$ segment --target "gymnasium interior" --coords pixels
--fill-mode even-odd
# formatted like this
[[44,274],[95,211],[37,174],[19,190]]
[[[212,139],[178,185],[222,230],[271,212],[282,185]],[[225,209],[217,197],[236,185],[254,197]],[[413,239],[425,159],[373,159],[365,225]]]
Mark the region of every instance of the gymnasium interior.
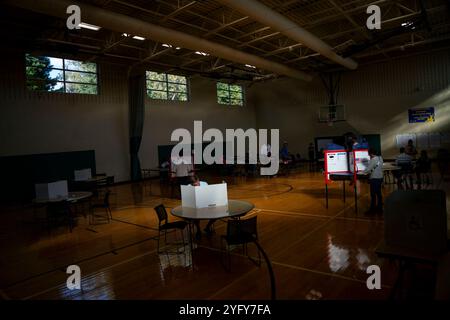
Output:
[[0,79],[0,295],[2,300],[324,300],[429,301],[450,299],[449,209],[450,173],[450,1],[443,0],[85,0],[5,0],[0,2],[1,57],[5,63]]

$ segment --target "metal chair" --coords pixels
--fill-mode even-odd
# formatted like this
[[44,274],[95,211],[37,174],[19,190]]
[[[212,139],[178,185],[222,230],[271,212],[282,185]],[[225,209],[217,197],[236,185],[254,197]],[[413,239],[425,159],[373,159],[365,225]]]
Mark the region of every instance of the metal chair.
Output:
[[[232,246],[243,245],[243,253],[246,254],[249,259],[257,265],[260,266],[261,264],[261,257],[260,250],[258,250],[258,260],[254,260],[253,258],[248,255],[247,243],[257,243],[258,238],[257,227],[257,216],[251,218],[243,220],[229,220],[227,223],[227,234],[221,236],[221,259],[222,263],[227,270],[231,270],[231,260],[230,247]],[[223,264],[224,241],[226,243],[227,251],[227,265]]]
[[[181,244],[183,247],[183,251],[186,251],[185,246],[186,244],[184,240],[184,236],[183,232],[187,225],[186,221],[181,221],[169,222],[167,212],[163,204],[153,207],[158,217],[158,235],[157,242],[158,240],[157,249],[158,254],[163,252],[160,249],[160,243],[161,233],[164,232],[164,241],[166,246],[168,244],[167,239],[167,232],[172,231],[176,233],[178,229],[181,233],[182,243],[171,243],[174,244]],[[167,253],[175,253],[171,252],[165,251]],[[179,253],[177,248],[177,255]]]
[[112,214],[110,206],[110,202],[109,200],[111,192],[110,191],[106,191],[104,198],[102,203],[96,203],[91,205],[90,208],[90,219],[89,223],[93,225],[95,221],[95,217],[97,217],[100,215],[96,214],[95,209],[104,209],[105,211],[105,216],[103,217],[109,224],[112,219]]

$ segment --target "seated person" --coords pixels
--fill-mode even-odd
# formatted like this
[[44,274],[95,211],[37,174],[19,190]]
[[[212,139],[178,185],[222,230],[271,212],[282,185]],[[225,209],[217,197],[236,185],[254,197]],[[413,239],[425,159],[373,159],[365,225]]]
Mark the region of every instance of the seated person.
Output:
[[421,188],[422,182],[422,176],[425,176],[426,180],[426,185],[428,185],[431,183],[431,179],[429,174],[431,173],[431,161],[429,158],[426,150],[422,150],[420,156],[417,161],[416,164],[416,172],[419,190]]
[[396,165],[402,167],[407,167],[411,166],[412,168],[412,162],[413,158],[409,155],[405,153],[405,148],[401,147],[403,148],[400,148],[400,153],[396,158]]
[[198,176],[195,175],[191,177],[191,185],[194,186],[207,186],[208,184],[208,183],[204,181],[200,181],[198,177]]
[[[194,186],[198,187],[207,186],[208,184],[207,182],[201,181],[200,180],[198,176],[194,175],[191,179],[191,185]],[[209,235],[212,233],[212,228],[211,228],[216,220],[217,219],[210,219],[204,231]],[[200,239],[201,237],[200,224],[200,220],[195,220],[195,224],[197,228],[197,231],[196,235],[197,239]]]
[[416,156],[418,153],[414,145],[413,140],[410,139],[408,142],[407,146],[405,148],[405,153],[410,156],[414,159],[416,158]]

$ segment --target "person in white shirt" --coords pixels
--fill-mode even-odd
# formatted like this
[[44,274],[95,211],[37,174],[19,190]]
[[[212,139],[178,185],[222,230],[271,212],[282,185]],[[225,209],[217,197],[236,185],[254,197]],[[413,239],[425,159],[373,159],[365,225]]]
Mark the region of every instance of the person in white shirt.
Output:
[[177,179],[177,184],[180,185],[188,185],[190,182],[190,177],[194,171],[194,167],[193,167],[192,163],[188,163],[191,162],[179,157],[178,158],[172,159],[172,168],[171,168],[173,176]]
[[371,203],[369,211],[367,213],[383,213],[383,198],[382,194],[383,174],[383,160],[381,156],[377,155],[375,150],[372,147],[369,151],[370,158],[371,158],[367,168],[364,173],[370,175],[369,180],[370,187]]

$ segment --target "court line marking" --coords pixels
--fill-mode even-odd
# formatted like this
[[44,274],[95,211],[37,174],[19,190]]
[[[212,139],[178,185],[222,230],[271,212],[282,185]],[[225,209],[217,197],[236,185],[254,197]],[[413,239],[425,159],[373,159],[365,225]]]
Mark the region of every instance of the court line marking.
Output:
[[[322,275],[349,281],[364,284],[366,284],[366,281],[349,277],[342,275],[330,273],[318,270],[301,267],[274,261],[270,260],[273,265],[277,265],[293,269]],[[252,273],[258,270],[258,267],[250,270],[236,279],[207,298],[208,299],[212,299],[225,291],[234,285],[234,284],[248,276]],[[221,251],[216,248],[199,245],[199,247],[213,251]],[[247,258],[247,256],[242,254],[235,253],[231,253],[231,255]],[[389,285],[383,285],[382,283],[381,287],[387,289],[393,288]]]
[[[332,216],[321,224],[304,235],[295,241],[294,241],[276,254],[275,257],[279,256],[286,251],[297,245],[304,240],[317,231],[321,229],[327,225],[331,222],[337,217],[348,209],[349,208],[345,208],[336,214],[337,215]],[[354,206],[354,204],[349,206],[351,207],[350,208]]]
[[[261,213],[267,212],[269,214],[279,215],[293,217],[308,217],[322,219],[329,219],[333,216],[325,215],[320,215],[310,214],[292,211],[286,211],[267,209],[259,209]],[[384,220],[380,220],[367,218],[357,217],[336,217],[336,220],[347,220],[352,221],[371,222],[384,223]],[[350,208],[345,208],[348,209]]]
[[288,216],[294,216],[292,217],[299,216],[305,216],[309,217],[324,218],[329,219],[333,216],[327,215],[319,215],[304,213],[292,211],[288,211],[276,210],[259,208],[261,213],[267,212],[270,213],[277,213],[282,214]]
[[66,270],[67,266],[71,264],[80,264],[92,260],[96,259],[102,256],[107,256],[105,255],[111,254],[115,251],[123,250],[136,245],[146,242],[150,240],[156,240],[157,236],[152,237],[148,238],[129,244],[123,246],[118,248],[114,248],[108,251],[103,252],[96,255],[85,258],[53,269],[45,271],[40,273],[7,285],[6,288],[12,288],[18,285],[20,285],[37,278],[56,272],[63,270]]
[[[280,262],[270,260],[273,265],[279,265],[285,267],[303,271],[319,274],[332,277],[338,278],[355,282],[364,283],[367,281],[363,280],[349,277],[344,275],[333,273],[322,271],[315,269],[311,269]],[[221,251],[217,248],[209,247],[205,246],[199,246],[199,247],[213,251]],[[231,255],[238,256],[243,258],[247,258],[247,256],[239,253],[231,253]],[[387,285],[382,285],[382,287],[390,288],[393,286]],[[255,258],[257,257],[253,257],[251,258]]]
[[[272,261],[272,264],[294,269],[318,274],[326,276],[329,276],[355,282],[366,284],[366,281],[364,280],[353,278],[344,275],[338,274],[330,273],[318,270],[306,268],[288,264],[283,263],[274,261]],[[381,285],[381,287],[388,289],[393,287],[389,285],[388,285]]]
[[[84,279],[94,276],[100,273],[111,269],[121,265],[141,258],[148,255],[153,254],[157,252],[157,248],[153,250],[142,254],[116,263],[111,265],[92,272],[81,278]],[[41,291],[26,297],[22,299],[24,300],[28,300],[46,293],[50,291],[55,290],[62,287],[65,287],[63,283],[58,285],[54,286]],[[100,288],[97,287],[85,292],[89,292]],[[80,292],[82,291],[81,289]]]

